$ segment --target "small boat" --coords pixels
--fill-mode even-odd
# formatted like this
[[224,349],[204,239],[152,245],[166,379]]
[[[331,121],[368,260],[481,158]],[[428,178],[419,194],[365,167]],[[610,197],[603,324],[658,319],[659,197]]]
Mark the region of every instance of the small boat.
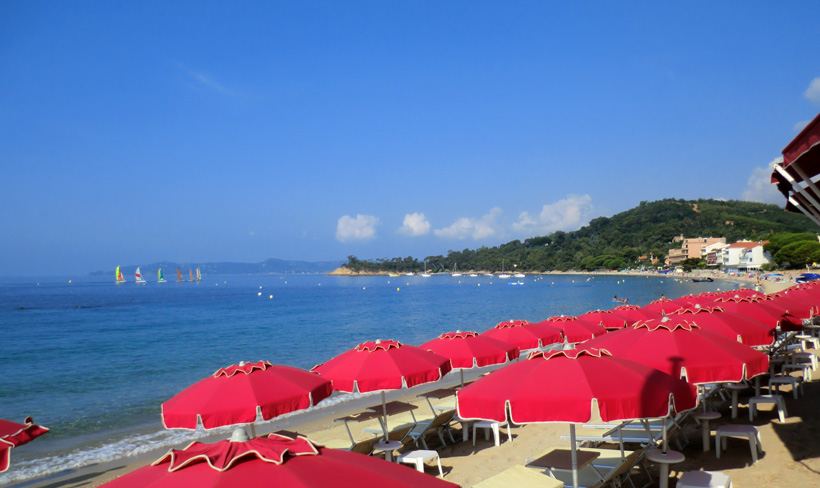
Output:
[[396,273],[389,273],[388,276],[391,277],[399,277],[400,275]]
[[162,272],[162,270],[160,267],[158,270],[158,283],[162,283],[166,282],[166,281]]
[[711,282],[715,281],[710,277],[707,277],[705,278],[694,278],[690,281],[695,282]]
[[183,281],[182,274],[181,275],[181,270],[178,266],[177,270],[177,274],[178,278],[177,281],[178,283]]
[[484,273],[484,276],[492,278],[493,277],[495,276],[491,273]]
[[406,276],[413,276],[416,274],[412,272],[409,272],[404,275]]
[[199,268],[197,268],[196,271],[196,280],[197,282],[201,281],[201,273]]
[[472,277],[476,277],[479,275],[475,273],[472,273],[468,276]]
[[513,276],[517,278],[525,278],[525,274],[521,273],[517,273],[513,275]]
[[504,261],[502,258],[502,272],[497,276],[501,279],[507,279],[511,278],[511,275],[509,273],[505,273],[504,268]]
[[451,276],[455,277],[459,277],[463,275],[462,273],[458,272],[457,265],[457,263],[455,263],[454,266],[453,271],[451,274]]
[[142,276],[140,270],[140,269],[138,266],[135,273],[136,283],[143,284],[147,283],[146,282],[146,281]]
[[127,282],[126,281],[120,269],[120,266],[117,266],[115,273],[116,279],[116,284],[119,284]]
[[427,272],[426,261],[424,264],[424,271],[420,276],[425,277],[429,277],[432,276],[428,273]]
[[190,267],[189,270],[189,282],[194,282],[193,270]]

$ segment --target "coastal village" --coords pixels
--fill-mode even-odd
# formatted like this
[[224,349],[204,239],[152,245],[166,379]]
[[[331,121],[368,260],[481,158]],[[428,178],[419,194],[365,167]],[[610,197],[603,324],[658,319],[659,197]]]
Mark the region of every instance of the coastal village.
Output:
[[688,259],[699,259],[705,262],[708,267],[727,274],[754,273],[759,272],[762,266],[771,262],[773,256],[763,248],[769,241],[753,241],[743,240],[727,244],[725,237],[705,237],[687,238],[682,234],[672,240],[676,243],[680,243],[680,247],[670,248],[664,264],[667,269],[678,269],[683,262]]

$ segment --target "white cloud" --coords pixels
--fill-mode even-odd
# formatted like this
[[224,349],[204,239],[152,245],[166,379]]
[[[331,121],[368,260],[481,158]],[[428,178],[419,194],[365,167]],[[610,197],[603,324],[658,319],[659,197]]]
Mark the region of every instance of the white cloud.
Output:
[[475,240],[478,240],[498,235],[501,233],[498,220],[502,212],[501,208],[495,207],[488,213],[478,219],[468,218],[461,218],[457,220],[449,227],[434,230],[434,234],[438,237],[448,239],[463,239],[471,237]]
[[820,77],[813,79],[810,84],[807,90],[805,91],[804,96],[813,103],[820,106]]
[[339,218],[337,225],[336,239],[341,242],[345,242],[355,240],[367,240],[376,237],[376,227],[379,223],[379,218],[372,216],[357,214],[356,218],[345,215]]
[[399,233],[410,236],[421,236],[426,235],[429,233],[431,225],[426,219],[424,213],[413,213],[411,214],[406,214],[404,218],[403,225],[398,230]]
[[784,204],[784,196],[777,190],[775,185],[771,183],[771,175],[773,170],[774,164],[782,162],[782,157],[778,157],[769,162],[766,166],[755,168],[748,180],[748,187],[743,193],[742,198],[743,200],[767,203]]
[[513,228],[516,233],[528,237],[547,234],[559,230],[574,230],[586,224],[592,213],[593,208],[590,195],[576,195],[570,194],[565,198],[554,203],[544,205],[537,216],[533,216],[524,210],[519,216],[519,221],[513,224]]

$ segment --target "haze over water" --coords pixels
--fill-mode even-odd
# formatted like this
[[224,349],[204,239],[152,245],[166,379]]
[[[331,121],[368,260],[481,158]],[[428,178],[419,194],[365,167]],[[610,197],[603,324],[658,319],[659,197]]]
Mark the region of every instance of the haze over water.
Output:
[[[395,339],[415,346],[448,331],[471,330],[481,332],[506,319],[539,321],[555,315],[577,315],[591,310],[613,308],[612,296],[628,297],[630,304],[643,305],[665,294],[668,298],[736,286],[727,282],[702,283],[680,282],[666,276],[650,277],[547,275],[508,280],[498,278],[438,275],[428,278],[419,277],[237,276],[206,276],[199,283],[159,283],[114,285],[109,279],[12,279],[0,280],[0,317],[6,346],[0,360],[0,417],[20,421],[31,414],[36,422],[52,429],[48,435],[12,451],[12,468],[0,478],[1,484],[192,440],[192,433],[184,431],[164,432],[160,420],[160,404],[193,383],[223,367],[243,361],[266,360],[307,369],[367,340]],[[518,280],[524,285],[508,286]]]

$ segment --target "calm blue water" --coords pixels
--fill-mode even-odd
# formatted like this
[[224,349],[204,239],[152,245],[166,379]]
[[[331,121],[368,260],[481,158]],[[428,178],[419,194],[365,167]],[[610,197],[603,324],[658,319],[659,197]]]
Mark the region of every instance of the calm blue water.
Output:
[[629,297],[629,303],[643,305],[664,294],[669,297],[733,286],[725,282],[701,283],[680,282],[668,277],[648,277],[547,275],[522,279],[523,286],[511,286],[499,278],[461,276],[405,277],[249,276],[205,276],[200,283],[115,284],[98,278],[0,279],[0,325],[3,341],[0,370],[0,417],[20,421],[29,415],[52,432],[12,452],[12,469],[0,477],[0,484],[114,458],[156,442],[173,442],[174,437],[161,429],[160,403],[221,367],[243,361],[265,360],[308,369],[366,340],[391,339],[417,345],[450,330],[485,330],[503,320],[520,319],[539,321],[558,314],[575,315],[591,310],[612,308],[611,296]]

